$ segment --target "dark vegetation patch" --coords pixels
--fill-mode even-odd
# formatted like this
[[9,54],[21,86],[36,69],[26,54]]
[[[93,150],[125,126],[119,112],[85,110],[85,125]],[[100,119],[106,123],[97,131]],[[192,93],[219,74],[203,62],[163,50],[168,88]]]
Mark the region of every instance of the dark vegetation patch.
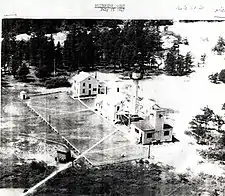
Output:
[[197,190],[197,184],[194,182],[190,183],[185,174],[178,176],[172,172],[168,172],[168,168],[152,164],[142,162],[133,164],[130,161],[125,163],[107,165],[100,167],[96,167],[90,168],[85,170],[85,172],[81,172],[74,168],[71,168],[66,171],[64,171],[58,175],[53,179],[46,183],[47,184],[34,194],[37,195],[108,195],[165,195],[174,192],[173,195],[178,195],[182,196],[187,195],[193,195],[192,192]]
[[4,172],[0,177],[0,188],[25,188],[34,186],[34,185],[42,180],[55,170],[55,168],[51,166],[47,166],[47,164],[43,162],[37,162],[33,161],[29,164],[25,163],[21,165],[15,165],[10,169],[12,170],[5,170],[5,168],[0,165],[0,169],[5,171]]

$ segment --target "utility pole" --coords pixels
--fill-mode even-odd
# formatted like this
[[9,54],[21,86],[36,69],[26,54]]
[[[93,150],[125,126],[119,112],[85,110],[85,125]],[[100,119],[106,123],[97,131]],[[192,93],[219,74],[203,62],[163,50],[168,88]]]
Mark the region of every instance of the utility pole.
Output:
[[54,59],[54,79],[55,77],[55,57]]
[[151,143],[149,143],[148,155],[148,159],[150,159],[150,149]]

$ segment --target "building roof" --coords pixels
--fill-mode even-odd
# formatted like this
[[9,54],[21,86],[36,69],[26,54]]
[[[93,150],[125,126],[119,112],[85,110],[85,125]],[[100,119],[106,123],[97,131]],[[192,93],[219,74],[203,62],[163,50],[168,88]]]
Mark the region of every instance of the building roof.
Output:
[[137,122],[133,122],[132,124],[139,129],[145,132],[146,131],[154,131],[155,129],[151,124],[149,120],[145,119],[147,120],[142,120]]
[[125,101],[125,95],[121,93],[110,93],[108,94],[98,94],[96,99],[95,102],[96,103],[100,103],[102,102],[110,104],[112,106],[118,105],[117,104],[122,102]]
[[125,95],[121,94],[123,93],[116,92],[118,93],[109,93],[105,96],[104,101],[105,101],[111,105],[117,105],[119,103],[123,102],[125,99]]
[[20,94],[26,94],[28,92],[22,91],[21,90]]
[[163,129],[167,129],[174,128],[172,126],[168,124],[164,124],[163,127]]
[[92,75],[86,72],[82,72],[78,74],[73,77],[73,79],[77,81],[78,82],[80,82],[84,80],[89,77],[92,77],[93,79]]

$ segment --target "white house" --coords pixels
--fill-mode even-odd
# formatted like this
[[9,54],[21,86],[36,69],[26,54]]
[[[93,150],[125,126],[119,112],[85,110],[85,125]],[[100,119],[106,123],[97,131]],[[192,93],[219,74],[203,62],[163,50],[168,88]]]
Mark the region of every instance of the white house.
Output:
[[165,111],[161,109],[156,108],[151,114],[149,117],[143,120],[137,121],[139,122],[132,122],[131,125],[131,133],[137,138],[138,142],[139,143],[144,144],[148,144],[152,142],[159,142],[172,141],[172,133],[173,127],[165,122]]
[[124,91],[125,86],[123,82],[119,80],[115,81],[111,81],[105,82],[104,87],[104,92],[105,94],[114,93],[120,93]]
[[93,96],[98,94],[100,90],[99,91],[99,86],[100,82],[97,79],[97,75],[93,76],[90,74],[85,72],[81,72],[73,77],[72,86],[72,90],[73,96]]
[[124,103],[125,99],[125,97],[123,94],[119,93],[111,93],[107,94],[99,94],[96,99],[95,102],[95,107],[97,111],[109,120],[112,121],[116,121],[118,117],[119,112],[123,111],[125,107]]

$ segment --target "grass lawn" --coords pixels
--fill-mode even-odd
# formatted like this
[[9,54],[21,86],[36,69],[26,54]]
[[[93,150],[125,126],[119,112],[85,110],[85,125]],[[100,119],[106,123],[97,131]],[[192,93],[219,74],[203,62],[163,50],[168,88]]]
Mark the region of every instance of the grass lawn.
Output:
[[66,138],[78,149],[82,152],[86,150],[103,138],[115,130],[113,126],[101,117],[92,111],[87,108],[77,100],[71,99],[67,94],[60,93],[56,95],[48,95],[33,97],[29,100],[29,105],[45,118],[58,130],[60,135],[64,136]]
[[[36,97],[32,97],[29,101],[29,105],[33,108],[51,123],[59,132],[59,134],[63,136],[71,142],[81,153],[93,146],[95,144],[103,138],[112,133],[116,128],[106,120],[92,111],[87,108],[78,100],[74,100],[64,93],[58,93],[60,94],[38,96]],[[85,155],[92,162],[97,165],[101,164],[110,163],[118,161],[122,161],[146,157],[147,159],[147,152],[145,147],[131,144],[129,140],[125,137],[123,133],[118,131],[98,145]],[[94,99],[81,99],[90,106],[94,103]],[[120,156],[125,153],[125,157]]]
[[[41,119],[28,109],[22,101],[18,97],[19,91],[15,88],[10,88],[6,89],[2,89],[1,94],[1,116],[0,155],[0,167],[1,165],[0,177],[2,182],[0,187],[13,187],[17,186],[17,183],[14,183],[19,176],[11,176],[10,179],[6,176],[11,172],[17,167],[18,173],[22,172],[20,165],[23,165],[34,160],[43,161],[51,165],[55,165],[56,163],[54,159],[56,155],[56,150],[64,148],[64,147],[61,143],[63,142],[60,137],[47,126]],[[26,179],[29,181],[30,179]]]
[[122,162],[124,161],[143,158],[147,158],[148,154],[148,153],[147,149],[142,146],[134,144],[132,144],[129,140],[124,137],[123,133],[119,132],[116,132],[110,137],[105,140],[94,148],[89,152],[85,156],[96,165],[100,165],[118,162]]

